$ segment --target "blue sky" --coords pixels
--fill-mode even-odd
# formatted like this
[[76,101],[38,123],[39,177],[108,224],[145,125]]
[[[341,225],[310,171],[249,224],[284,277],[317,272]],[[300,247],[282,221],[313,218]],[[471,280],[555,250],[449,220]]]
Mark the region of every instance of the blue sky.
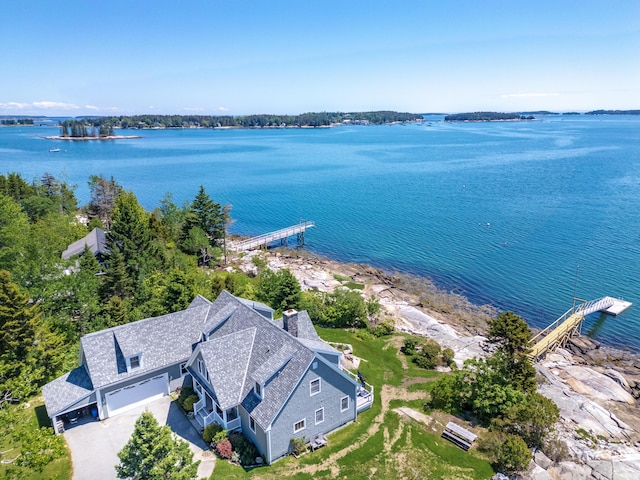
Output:
[[17,115],[203,114],[300,113],[310,111],[359,111],[384,109],[415,112],[508,111],[547,110],[640,109],[640,0],[434,1],[306,1],[178,0],[84,2],[67,0],[5,1],[0,12],[0,114]]

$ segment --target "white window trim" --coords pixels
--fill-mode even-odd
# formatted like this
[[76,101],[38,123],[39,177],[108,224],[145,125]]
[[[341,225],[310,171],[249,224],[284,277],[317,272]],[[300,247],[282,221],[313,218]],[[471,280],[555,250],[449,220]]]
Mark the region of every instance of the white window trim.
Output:
[[[321,388],[322,390],[321,383],[321,379],[319,376],[318,378],[311,380],[309,386],[310,384],[310,396],[313,396],[317,394],[321,393]],[[316,392],[313,391],[313,383],[317,381],[318,383],[318,391]]]
[[261,400],[263,397],[263,393],[262,393],[264,389],[263,385],[261,383],[255,382],[254,387],[254,392]]
[[256,427],[254,418],[250,415],[249,418],[249,426],[250,430],[254,433],[256,433]]
[[[294,422],[293,427],[293,432],[294,434],[306,429],[306,418],[304,418],[296,422]],[[302,427],[296,430],[296,425],[298,424],[301,423],[303,424]]]
[[[348,395],[343,397],[340,400],[340,404],[341,412],[343,412],[349,410],[350,401],[350,397]],[[347,404],[346,408],[343,408],[343,402],[346,398],[347,402]]]
[[[143,354],[139,353],[127,357],[127,361],[128,371],[138,370],[138,369],[142,368],[143,365],[142,360],[142,355]],[[134,367],[131,363],[132,359],[133,359],[137,357],[138,359],[138,366]]]
[[182,362],[180,365],[180,376],[182,377],[188,374],[189,373],[187,370],[187,363],[189,362]]
[[[315,426],[324,422],[324,407],[321,407],[315,411],[314,416]],[[319,422],[318,419],[318,412],[322,412],[322,418]]]

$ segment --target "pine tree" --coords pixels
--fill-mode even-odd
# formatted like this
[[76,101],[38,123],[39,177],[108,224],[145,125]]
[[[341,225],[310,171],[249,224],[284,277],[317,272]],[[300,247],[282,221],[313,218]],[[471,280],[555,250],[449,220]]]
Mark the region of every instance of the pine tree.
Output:
[[199,191],[191,205],[183,226],[183,235],[186,236],[193,227],[199,227],[206,233],[212,246],[216,246],[218,242],[224,240],[225,230],[225,216],[221,205],[213,201],[205,191],[202,185]]
[[193,462],[193,455],[186,442],[175,437],[168,426],[160,426],[154,416],[147,410],[136,421],[134,431],[129,441],[118,454],[120,462],[116,467],[117,477],[123,479],[132,478],[138,480],[158,480],[162,479],[183,480],[196,479],[199,461]]

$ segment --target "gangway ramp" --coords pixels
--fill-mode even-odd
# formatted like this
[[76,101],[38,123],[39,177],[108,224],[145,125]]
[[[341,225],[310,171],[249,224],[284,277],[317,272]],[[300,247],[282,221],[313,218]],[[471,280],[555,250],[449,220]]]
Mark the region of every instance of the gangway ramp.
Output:
[[599,311],[614,315],[618,315],[633,305],[633,303],[607,296],[596,300],[588,301],[578,299],[574,299],[574,306],[560,317],[554,322],[531,339],[530,344],[529,358],[533,361],[543,358],[549,352],[560,346],[564,345],[568,339],[580,332],[583,321],[585,316]]
[[250,238],[236,243],[232,248],[237,251],[246,251],[258,248],[266,248],[271,244],[275,242],[279,242],[283,245],[286,245],[289,237],[296,236],[297,245],[304,245],[304,234],[307,229],[315,226],[314,221],[305,221],[295,225],[278,230]]

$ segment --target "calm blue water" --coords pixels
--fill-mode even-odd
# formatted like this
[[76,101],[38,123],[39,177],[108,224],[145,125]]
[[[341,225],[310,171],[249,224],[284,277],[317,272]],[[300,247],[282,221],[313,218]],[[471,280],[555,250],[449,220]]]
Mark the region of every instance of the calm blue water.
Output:
[[[112,142],[65,143],[41,139],[58,131],[50,127],[0,128],[0,173],[19,172],[27,179],[38,178],[46,170],[78,186],[77,196],[83,204],[88,198],[87,180],[90,174],[112,175],[127,189],[133,190],[144,207],[152,210],[167,191],[173,193],[176,204],[194,198],[201,183],[217,202],[233,204],[234,232],[247,235],[262,233],[307,219],[318,225],[307,233],[308,249],[338,260],[367,263],[389,270],[425,275],[479,303],[488,303],[517,312],[533,326],[543,327],[570,308],[577,275],[576,295],[589,300],[610,294],[637,304],[619,318],[594,315],[588,318],[583,331],[608,344],[640,347],[640,117],[546,117],[542,121],[515,123],[446,124],[433,117],[433,125],[355,127],[309,130],[210,130],[142,131],[143,139]],[[48,153],[53,146],[63,149],[59,154]]]

